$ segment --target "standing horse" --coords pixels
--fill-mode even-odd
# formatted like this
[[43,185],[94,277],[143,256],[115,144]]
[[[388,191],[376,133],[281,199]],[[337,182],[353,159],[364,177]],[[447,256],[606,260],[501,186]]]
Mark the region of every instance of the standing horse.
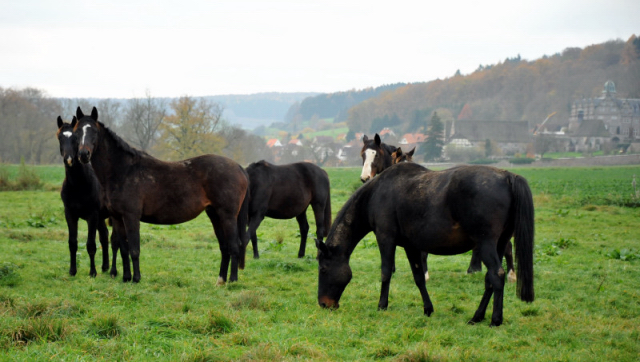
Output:
[[265,216],[277,219],[290,219],[295,217],[299,225],[301,239],[298,258],[304,257],[307,237],[309,227],[306,212],[310,204],[314,213],[316,224],[316,237],[321,240],[326,237],[331,225],[330,184],[327,173],[319,167],[311,163],[303,162],[279,166],[271,164],[263,160],[249,165],[246,170],[250,179],[251,198],[249,209],[249,224],[248,233],[251,239],[254,258],[259,258],[256,231]]
[[[78,120],[74,116],[71,124],[63,122],[62,118],[58,115],[57,122],[58,129],[57,134],[61,154],[65,168],[65,178],[62,185],[61,196],[64,205],[65,217],[68,228],[68,241],[70,257],[69,275],[75,276],[77,272],[76,261],[78,225],[78,219],[86,220],[88,227],[88,233],[86,246],[90,259],[90,276],[94,278],[97,274],[95,262],[96,247],[95,238],[97,229],[102,250],[102,271],[106,272],[109,268],[108,231],[105,220],[108,216],[108,212],[104,204],[100,184],[90,165],[85,165],[77,162],[77,138],[73,133],[73,128]],[[116,256],[118,246],[112,243],[113,253],[113,265],[112,274],[115,270]]]
[[363,183],[371,179],[393,164],[391,155],[396,151],[396,147],[381,142],[380,136],[376,133],[373,139],[370,140],[365,134],[363,138],[363,146],[361,150],[361,156],[363,160],[363,167],[360,178]]
[[[412,158],[415,148],[405,154],[400,147],[397,148],[393,146],[381,143],[380,138],[377,133],[373,140],[369,140],[365,134],[363,147],[361,154],[363,158],[363,170],[360,178],[364,182],[369,179],[364,180],[362,175],[371,174],[371,178],[392,165],[403,162],[413,162]],[[517,278],[514,268],[512,246],[510,240],[505,247],[505,257],[507,264],[507,277],[509,282],[515,282]],[[470,264],[468,268],[467,273],[471,274],[482,270],[481,261],[475,248],[472,253]],[[423,258],[424,268],[425,280],[429,280],[427,261],[428,254],[424,254]],[[367,169],[375,170],[375,172],[368,172]],[[371,155],[377,155],[381,157],[371,157]],[[370,165],[366,165],[368,160],[370,160]],[[388,162],[388,157],[390,160],[390,165]],[[385,156],[390,153],[389,157]]]
[[503,298],[505,275],[501,262],[507,241],[514,236],[518,266],[517,294],[522,301],[530,302],[534,300],[533,276],[534,212],[531,192],[525,179],[510,172],[487,166],[462,166],[442,171],[432,171],[412,163],[401,163],[391,168],[357,190],[345,204],[337,216],[325,243],[317,242],[319,267],[318,302],[323,307],[338,308],[340,298],[352,276],[349,260],[354,249],[360,240],[371,231],[375,233],[382,260],[382,286],[378,309],[386,309],[396,245],[404,248],[412,270],[414,281],[422,296],[424,313],[429,317],[434,310],[427,291],[420,260],[422,252],[440,255],[455,255],[476,248],[482,261],[487,268],[484,293],[479,306],[469,323],[473,324],[482,321],[492,295],[494,296],[491,326],[499,326],[503,320]]
[[[98,110],[94,107],[90,116],[85,116],[78,106],[77,113],[78,121],[73,131],[80,141],[78,148],[78,157],[84,165],[90,162],[105,192],[107,204],[113,223],[113,233],[119,241],[123,263],[123,280],[137,282],[141,279],[139,266],[140,246],[140,221],[155,224],[176,224],[192,220],[204,210],[212,223],[222,255],[218,284],[226,283],[229,264],[231,259],[231,272],[230,281],[237,281],[237,266],[244,267],[241,251],[247,220],[249,182],[247,174],[241,166],[226,157],[214,155],[205,155],[176,162],[164,162],[131,147],[113,132],[98,121]],[[129,255],[133,265],[133,279],[130,270]]]

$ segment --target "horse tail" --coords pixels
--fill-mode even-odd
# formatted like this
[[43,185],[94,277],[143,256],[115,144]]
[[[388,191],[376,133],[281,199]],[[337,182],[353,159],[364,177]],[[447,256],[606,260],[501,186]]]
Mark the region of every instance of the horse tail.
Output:
[[323,237],[327,238],[332,222],[331,201],[330,190],[330,186],[329,186],[326,199],[324,211],[325,212],[324,217],[324,233]]
[[[237,220],[237,226],[239,235],[240,245],[240,254],[238,259],[238,265],[239,269],[244,269],[245,265],[246,257],[246,249],[249,239],[247,230],[248,224],[248,219],[250,196],[250,185],[247,183],[247,187]],[[249,180],[248,174],[246,179]]]
[[531,191],[526,180],[521,176],[513,174],[511,179],[514,211],[514,243],[516,248],[517,272],[518,277],[517,282],[517,294],[520,299],[526,302],[532,302],[534,299],[534,276],[533,265],[534,243],[534,206]]

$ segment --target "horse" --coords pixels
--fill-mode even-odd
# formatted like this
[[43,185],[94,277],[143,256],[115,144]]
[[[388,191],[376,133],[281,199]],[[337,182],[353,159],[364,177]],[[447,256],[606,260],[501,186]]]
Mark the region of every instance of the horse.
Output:
[[[109,215],[103,200],[103,195],[100,184],[90,165],[82,164],[76,160],[77,152],[77,138],[73,133],[73,128],[77,122],[75,115],[71,123],[65,123],[59,115],[57,121],[58,130],[56,135],[58,139],[60,151],[65,169],[65,178],[62,185],[61,194],[68,231],[68,242],[70,257],[69,275],[75,276],[77,272],[76,255],[78,244],[77,236],[78,232],[78,219],[86,220],[88,227],[88,231],[86,247],[90,258],[90,270],[89,274],[92,278],[97,276],[95,260],[96,248],[95,238],[97,229],[102,250],[102,271],[106,272],[109,268],[109,232],[105,220]],[[115,272],[116,257],[118,245],[112,243],[113,253],[113,262],[112,273]]]
[[387,310],[389,288],[396,246],[403,247],[410,264],[414,281],[422,296],[424,314],[430,316],[434,311],[422,272],[421,254],[454,255],[477,249],[480,258],[487,268],[484,294],[470,324],[478,323],[484,319],[487,306],[493,294],[493,313],[490,325],[499,326],[503,321],[503,302],[505,275],[501,263],[507,241],[514,236],[518,270],[517,295],[521,300],[531,303],[534,299],[533,276],[534,230],[534,210],[531,192],[526,180],[521,176],[489,166],[461,166],[441,171],[432,171],[414,163],[399,163],[358,189],[344,205],[336,217],[325,243],[317,240],[318,256],[318,304],[326,308],[338,308],[341,296],[352,277],[349,260],[358,242],[371,231],[375,233],[381,256],[382,286],[378,309]]
[[403,162],[413,162],[412,157],[415,151],[415,146],[411,151],[404,153],[401,148],[402,147],[398,147],[394,153],[393,151],[391,155],[392,161],[392,165],[395,164]]
[[[404,153],[401,148],[385,144],[380,141],[380,137],[376,134],[373,140],[369,140],[366,134],[363,139],[363,147],[361,153],[363,160],[363,169],[361,175],[361,180],[365,183],[368,179],[363,179],[363,175],[372,175],[369,179],[380,173],[390,166],[403,162],[413,162],[412,157],[415,151],[415,146],[411,151]],[[506,244],[505,257],[507,264],[507,277],[509,282],[515,282],[517,278],[514,268],[512,246],[510,241]],[[481,261],[475,249],[472,253],[470,264],[467,270],[468,275],[482,270]],[[428,254],[424,254],[423,259],[425,280],[429,280],[427,261]],[[367,160],[370,160],[370,165],[367,165]],[[367,171],[371,168],[371,172]]]
[[[295,217],[299,225],[301,241],[298,256],[300,258],[304,257],[309,226],[306,213],[310,204],[314,213],[316,224],[316,237],[321,240],[326,237],[331,224],[331,206],[329,177],[325,171],[312,163],[302,162],[278,166],[262,160],[251,164],[246,168],[250,181],[250,189],[249,220],[248,233],[251,239],[254,258],[259,258],[256,231],[265,216],[277,219],[290,219]],[[249,243],[246,239],[245,246]]]
[[[85,116],[79,106],[76,112],[78,120],[73,131],[80,141],[78,147],[78,159],[84,164],[90,163],[105,193],[107,205],[113,224],[113,234],[119,242],[123,264],[123,281],[139,282],[141,278],[139,265],[140,249],[140,222],[156,224],[178,224],[194,219],[204,210],[212,223],[222,256],[218,284],[224,284],[227,280],[227,272],[231,261],[230,281],[237,281],[238,267],[243,268],[244,262],[242,248],[247,222],[249,194],[249,179],[243,168],[231,159],[216,155],[204,155],[176,162],[161,161],[144,152],[131,147],[114,132],[98,121],[98,111],[94,106],[90,116]],[[129,255],[133,265],[133,278],[131,274]]]
[[363,183],[364,183],[371,179],[393,164],[391,155],[396,151],[396,147],[381,142],[380,136],[376,133],[373,139],[369,139],[365,134],[363,138],[363,146],[361,150],[361,156],[363,160],[363,167],[360,178]]

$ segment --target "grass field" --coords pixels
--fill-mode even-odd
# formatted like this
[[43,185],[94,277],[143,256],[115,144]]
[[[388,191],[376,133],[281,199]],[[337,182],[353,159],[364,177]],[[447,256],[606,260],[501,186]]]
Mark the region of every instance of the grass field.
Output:
[[[296,220],[265,220],[258,231],[261,259],[249,259],[238,283],[215,286],[221,256],[210,224],[204,215],[191,222],[174,226],[142,225],[141,283],[125,283],[104,273],[90,279],[88,257],[82,244],[77,254],[78,275],[70,278],[66,226],[58,191],[21,191],[0,192],[0,360],[152,360],[156,361],[283,360],[499,361],[504,360],[547,361],[640,361],[640,209],[631,184],[633,174],[640,176],[640,166],[628,167],[512,169],[529,180],[536,208],[535,301],[529,305],[516,299],[515,284],[508,284],[505,293],[504,325],[490,329],[490,307],[485,322],[472,326],[466,324],[477,308],[484,286],[484,274],[465,274],[471,255],[429,256],[430,280],[427,285],[436,312],[430,317],[423,316],[420,296],[402,251],[397,252],[397,269],[391,284],[389,310],[376,311],[380,288],[380,256],[372,233],[357,246],[351,261],[353,277],[342,298],[340,310],[323,310],[317,304],[317,268],[314,243],[308,243],[306,258],[296,258],[299,238]],[[359,169],[328,169],[332,185],[332,206],[334,216],[359,184]],[[40,166],[35,169],[50,190],[58,188],[65,174],[61,166]],[[81,245],[86,235],[86,224],[81,224]],[[316,230],[310,213],[311,231]]]

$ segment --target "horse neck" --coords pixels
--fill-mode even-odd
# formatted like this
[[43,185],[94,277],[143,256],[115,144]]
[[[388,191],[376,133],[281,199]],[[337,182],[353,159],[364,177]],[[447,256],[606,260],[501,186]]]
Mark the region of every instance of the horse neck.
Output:
[[91,176],[86,166],[76,160],[75,159],[72,166],[68,166],[65,162],[65,177],[68,183],[75,185],[83,185],[91,183]]
[[334,222],[333,231],[331,240],[339,242],[329,245],[338,253],[343,255],[348,259],[357,245],[373,228],[369,225],[365,202],[360,198],[355,198],[347,207]]
[[104,186],[108,183],[110,174],[117,173],[133,162],[133,156],[118,146],[118,142],[111,133],[101,130],[98,139],[97,146],[95,148],[91,157],[91,164],[96,175],[101,184]]

